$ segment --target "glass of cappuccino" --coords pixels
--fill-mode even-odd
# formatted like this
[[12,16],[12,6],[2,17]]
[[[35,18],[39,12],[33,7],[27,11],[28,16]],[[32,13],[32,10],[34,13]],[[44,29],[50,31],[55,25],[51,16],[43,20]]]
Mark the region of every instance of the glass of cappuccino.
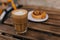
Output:
[[26,32],[27,30],[27,22],[28,22],[27,18],[28,14],[27,15],[28,11],[24,9],[16,9],[18,10],[14,10],[11,12],[11,16],[13,24],[17,34],[22,34]]

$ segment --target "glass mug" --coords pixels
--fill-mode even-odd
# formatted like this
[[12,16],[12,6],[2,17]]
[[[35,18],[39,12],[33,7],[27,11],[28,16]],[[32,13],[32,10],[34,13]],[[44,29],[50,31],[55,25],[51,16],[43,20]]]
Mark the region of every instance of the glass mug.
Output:
[[28,18],[27,20],[28,13],[27,15],[28,11],[24,9],[16,9],[18,10],[14,10],[10,13],[13,13],[11,15],[12,21],[16,31],[16,33],[21,34],[26,32],[27,30],[27,24]]

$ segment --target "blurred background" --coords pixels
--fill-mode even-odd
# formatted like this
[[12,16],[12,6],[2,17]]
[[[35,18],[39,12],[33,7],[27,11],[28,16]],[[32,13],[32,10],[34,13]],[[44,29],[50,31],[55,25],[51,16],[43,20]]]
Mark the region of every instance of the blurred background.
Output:
[[[45,6],[55,8],[57,9],[60,9],[60,0],[16,0],[18,1],[19,4],[28,5],[33,5],[40,6],[44,6],[47,7]],[[17,1],[15,0],[13,0],[15,1]]]
[[[25,5],[29,5],[40,6],[50,7],[58,9],[60,9],[60,0],[14,0],[14,2],[20,4]],[[0,3],[1,5],[1,0]],[[6,1],[7,0],[5,0],[5,1]]]

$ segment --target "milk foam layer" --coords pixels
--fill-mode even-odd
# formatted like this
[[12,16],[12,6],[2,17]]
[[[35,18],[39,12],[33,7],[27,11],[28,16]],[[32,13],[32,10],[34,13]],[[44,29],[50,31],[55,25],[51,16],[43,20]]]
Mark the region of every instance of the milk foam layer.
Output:
[[18,12],[13,13],[16,15],[22,15],[26,14],[22,11],[18,11]]
[[26,10],[25,10],[19,9],[21,10],[15,10],[13,14],[16,15],[22,15],[26,14]]

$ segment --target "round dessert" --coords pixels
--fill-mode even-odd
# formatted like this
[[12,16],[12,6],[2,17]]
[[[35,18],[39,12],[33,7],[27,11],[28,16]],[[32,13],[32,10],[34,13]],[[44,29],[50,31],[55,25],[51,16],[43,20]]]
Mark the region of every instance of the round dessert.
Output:
[[36,19],[44,19],[46,16],[46,12],[41,10],[42,11],[38,10],[34,10],[32,14],[32,17]]

